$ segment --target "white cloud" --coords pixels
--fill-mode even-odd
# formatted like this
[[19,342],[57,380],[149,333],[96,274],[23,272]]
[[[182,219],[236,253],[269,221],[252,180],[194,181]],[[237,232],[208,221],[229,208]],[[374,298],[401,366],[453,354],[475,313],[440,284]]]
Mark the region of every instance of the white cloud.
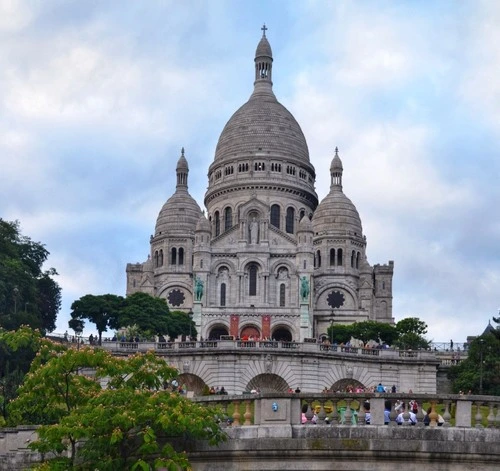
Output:
[[33,7],[27,5],[23,0],[0,0],[0,33],[13,33],[25,29],[31,22],[33,18]]

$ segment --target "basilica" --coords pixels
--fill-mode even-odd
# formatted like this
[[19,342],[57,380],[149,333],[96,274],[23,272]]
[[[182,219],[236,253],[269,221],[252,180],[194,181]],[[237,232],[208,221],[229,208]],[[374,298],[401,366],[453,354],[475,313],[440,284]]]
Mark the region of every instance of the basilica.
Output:
[[208,169],[208,188],[205,194],[203,211],[190,194],[188,184],[188,161],[183,148],[176,167],[177,181],[175,191],[160,210],[154,232],[150,239],[150,254],[144,263],[127,264],[127,295],[137,292],[145,292],[165,299],[171,310],[180,310],[193,317],[200,339],[217,339],[223,336],[303,342],[324,337],[329,326],[335,323],[345,324],[368,320],[392,323],[392,291],[393,263],[370,266],[366,256],[367,243],[357,208],[343,192],[343,165],[336,148],[330,166],[330,192],[319,202],[315,189],[316,174],[301,127],[289,111],[278,101],[273,91],[273,57],[265,26],[255,54],[255,73],[253,91],[248,100],[230,118],[220,135],[213,160]]

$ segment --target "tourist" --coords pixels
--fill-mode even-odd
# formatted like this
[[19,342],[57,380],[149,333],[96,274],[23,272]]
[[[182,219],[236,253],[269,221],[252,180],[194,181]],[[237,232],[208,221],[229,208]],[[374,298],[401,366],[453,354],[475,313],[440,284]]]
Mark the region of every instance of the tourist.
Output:
[[[405,416],[405,407],[404,403],[403,403],[400,414],[397,416],[396,421],[397,425],[402,425],[405,421],[404,414]],[[408,415],[409,413],[409,417],[408,420],[410,424],[410,425],[414,425],[417,423],[417,419],[416,415],[413,411],[409,410]]]
[[385,393],[385,387],[381,384],[383,383],[379,383],[377,387],[376,386],[376,391],[374,392],[381,393]]
[[365,413],[365,423],[368,425],[370,425],[371,419],[370,404],[369,400],[365,401],[363,405]]
[[390,400],[386,400],[384,406],[384,423],[385,425],[389,425],[390,421],[391,421],[390,416],[392,405]]
[[[430,416],[430,415],[432,411],[432,407],[430,405],[427,410],[425,414],[424,419],[423,421],[425,426],[429,426],[431,421]],[[443,417],[439,414],[438,415],[437,420],[437,424],[438,426],[442,426],[444,423],[445,422]]]

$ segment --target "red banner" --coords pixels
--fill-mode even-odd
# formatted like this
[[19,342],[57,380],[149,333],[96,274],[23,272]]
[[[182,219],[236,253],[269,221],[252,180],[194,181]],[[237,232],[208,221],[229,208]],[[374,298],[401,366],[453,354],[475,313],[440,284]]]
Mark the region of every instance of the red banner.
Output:
[[235,337],[235,338],[239,336],[239,316],[235,315],[231,315],[230,320],[230,330],[229,335],[231,335]]
[[265,315],[263,316],[262,317],[262,321],[261,338],[266,339],[270,339],[271,337],[271,319],[270,315]]

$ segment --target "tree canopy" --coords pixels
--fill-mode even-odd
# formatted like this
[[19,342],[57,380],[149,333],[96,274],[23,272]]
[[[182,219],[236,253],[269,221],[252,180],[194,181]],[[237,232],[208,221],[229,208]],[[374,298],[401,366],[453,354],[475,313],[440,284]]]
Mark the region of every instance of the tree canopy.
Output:
[[173,338],[182,335],[197,335],[195,324],[186,313],[179,311],[170,312],[168,305],[163,298],[154,297],[145,293],[135,293],[125,298],[113,294],[99,295],[86,295],[73,303],[69,327],[77,332],[82,332],[86,320],[95,324],[99,337],[99,344],[102,339],[102,333],[109,329],[130,328],[135,332],[145,337],[151,337],[155,335],[168,335]]
[[428,327],[426,323],[415,317],[401,319],[396,325],[396,329],[399,335],[395,343],[395,345],[402,349],[429,349],[430,343],[424,336],[427,332]]
[[[215,444],[224,439],[224,434],[216,422],[215,417],[221,411],[210,410],[187,399],[182,395],[164,387],[178,375],[177,371],[151,352],[124,358],[113,357],[106,351],[86,347],[61,349],[61,345],[52,350],[47,345],[45,351],[36,357],[16,399],[10,405],[10,424],[44,424],[38,429],[39,439],[29,446],[49,456],[56,452],[57,456],[47,461],[40,469],[151,469],[162,466],[171,469],[189,469],[189,463],[185,454],[174,449],[171,442],[177,437],[199,439],[206,439]],[[69,448],[69,456],[58,455]]]
[[85,320],[89,320],[90,322],[94,323],[98,332],[99,340],[99,344],[101,344],[102,338],[102,333],[107,331],[108,327],[115,328],[119,327],[119,317],[124,304],[124,298],[120,296],[109,294],[95,296],[95,295],[88,294],[73,302],[71,306],[71,319],[68,326],[79,333],[83,330]]
[[451,366],[448,375],[452,382],[453,393],[473,391],[471,392],[475,394],[483,394],[500,396],[500,329],[498,326],[493,332],[489,332],[478,337],[472,341],[469,347],[467,358],[463,360],[455,366]]
[[0,325],[7,329],[15,329],[22,325],[27,325],[50,332],[55,329],[57,315],[61,305],[61,288],[53,278],[57,273],[53,267],[44,271],[43,266],[47,260],[49,253],[43,244],[39,242],[34,242],[28,237],[21,234],[19,222],[11,222],[0,219]]
[[422,321],[417,318],[404,318],[395,325],[374,321],[363,321],[347,325],[341,324],[332,324],[327,331],[328,339],[335,343],[347,343],[352,338],[361,340],[364,344],[372,340],[382,344],[395,345],[401,348],[409,349],[428,348],[430,343],[423,336],[427,331],[427,325]]

